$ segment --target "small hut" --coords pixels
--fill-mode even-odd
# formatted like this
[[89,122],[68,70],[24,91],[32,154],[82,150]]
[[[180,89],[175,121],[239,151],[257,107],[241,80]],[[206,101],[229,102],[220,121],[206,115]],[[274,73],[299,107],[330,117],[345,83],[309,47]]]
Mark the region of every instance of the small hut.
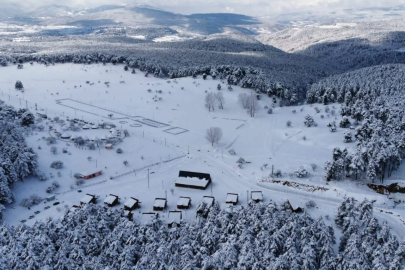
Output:
[[110,143],[105,145],[105,149],[111,150],[113,147],[114,146]]
[[157,215],[157,213],[149,212],[145,213],[142,213],[141,223],[144,224],[151,224],[153,219],[155,219]]
[[81,128],[86,130],[88,129],[91,129],[91,126],[87,124],[86,124]]
[[70,139],[71,138],[71,134],[66,132],[62,134],[60,138],[63,139]]
[[162,211],[166,208],[167,204],[167,200],[164,198],[156,198],[153,206],[153,210],[156,211]]
[[300,213],[304,210],[300,207],[296,207],[294,208],[292,204],[291,204],[289,200],[287,200],[287,204],[289,205],[289,209],[293,212],[296,213]]
[[206,204],[208,206],[213,206],[215,202],[215,198],[211,196],[203,196],[202,202]]
[[191,205],[191,199],[190,197],[186,197],[180,196],[180,197],[177,204],[177,208],[180,209],[189,209]]
[[110,207],[112,207],[118,204],[119,204],[119,197],[116,195],[110,194],[109,197],[108,195],[104,201],[104,203]]
[[168,222],[168,227],[171,228],[174,226],[172,225],[177,225],[179,228],[182,218],[182,212],[180,211],[169,211]]
[[263,201],[263,196],[262,191],[251,191],[251,200],[255,201],[257,203]]
[[227,193],[226,202],[226,204],[230,204],[235,205],[238,203],[238,194],[232,193]]
[[131,197],[124,203],[124,209],[127,210],[131,211],[139,207],[139,200],[135,198]]
[[86,180],[92,178],[96,177],[102,174],[102,170],[97,170],[93,171],[90,171],[84,172],[80,174],[81,178]]
[[121,216],[124,217],[128,218],[129,221],[132,221],[133,219],[133,213],[131,211],[127,210],[123,210]]
[[96,197],[95,195],[87,194],[80,200],[80,203],[81,205],[93,203],[94,205],[96,202]]

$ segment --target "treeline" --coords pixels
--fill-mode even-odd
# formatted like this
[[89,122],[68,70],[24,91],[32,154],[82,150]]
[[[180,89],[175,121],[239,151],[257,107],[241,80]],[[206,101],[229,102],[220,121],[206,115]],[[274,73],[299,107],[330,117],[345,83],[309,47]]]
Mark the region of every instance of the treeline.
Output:
[[333,161],[326,163],[326,179],[341,179],[345,177],[357,177],[366,176],[371,180],[380,179],[381,182],[394,171],[398,169],[405,156],[405,116],[404,112],[405,104],[405,65],[397,64],[366,68],[325,79],[313,85],[307,94],[307,103],[322,102],[326,104],[332,102],[338,102],[342,104],[340,112],[343,117],[350,117],[348,124],[358,125],[354,134],[357,146],[353,155],[335,148],[333,155]]
[[34,116],[28,111],[24,109],[16,110],[11,106],[6,105],[3,101],[0,101],[0,175],[0,221],[4,210],[4,205],[8,204],[14,201],[14,198],[10,188],[15,183],[34,173],[37,166],[37,157],[32,148],[28,147],[25,141],[24,134],[24,127],[34,123]]
[[[172,78],[196,75],[210,74],[219,71],[217,77],[227,81],[231,84],[265,92],[272,91],[283,100],[286,105],[297,104],[296,96],[299,102],[303,101],[309,84],[334,72],[333,68],[309,57],[301,55],[289,54],[268,46],[249,40],[240,40],[236,38],[217,38],[176,42],[149,43],[124,41],[117,43],[106,37],[84,37],[79,40],[75,37],[64,38],[51,43],[46,41],[52,37],[44,37],[39,40],[32,41],[29,45],[11,43],[13,53],[0,59],[0,63],[4,65],[23,59],[24,63],[32,61],[36,62],[42,59],[47,64],[68,62],[89,64],[97,62],[116,63],[132,62],[132,67],[137,67],[149,74],[166,78]],[[44,50],[55,51],[55,42],[61,44],[61,52],[46,54],[40,52]],[[22,53],[25,49],[31,53]]]
[[348,199],[339,208],[338,214],[335,219],[336,223],[344,232],[340,243],[338,256],[334,252],[335,237],[332,227],[326,225],[322,217],[315,220],[307,214],[297,214],[292,212],[287,203],[277,204],[273,202],[256,204],[251,202],[247,207],[231,207],[221,210],[216,204],[207,211],[199,211],[195,223],[181,222],[180,227],[175,226],[169,229],[167,224],[157,217],[148,224],[140,224],[121,217],[120,211],[97,205],[89,205],[65,215],[61,221],[48,220],[44,222],[37,222],[31,227],[22,224],[15,228],[8,225],[0,226],[0,267],[5,270],[18,269],[190,269],[347,269],[355,270],[374,269],[400,270],[404,266],[405,250],[405,242],[399,244],[398,240],[390,233],[390,229],[385,222],[381,225],[372,215],[372,204],[366,200],[359,205],[352,199]]

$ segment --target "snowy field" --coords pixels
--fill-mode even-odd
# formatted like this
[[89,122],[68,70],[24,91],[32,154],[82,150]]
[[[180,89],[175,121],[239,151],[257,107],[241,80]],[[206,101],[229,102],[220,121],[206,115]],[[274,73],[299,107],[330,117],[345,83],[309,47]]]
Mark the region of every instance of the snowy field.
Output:
[[[325,113],[325,106],[321,104],[279,108],[277,104],[270,115],[264,106],[272,107],[273,99],[261,94],[257,115],[251,118],[238,102],[238,94],[243,93],[251,94],[251,90],[233,87],[233,91],[227,90],[227,86],[218,79],[186,78],[171,80],[158,79],[136,70],[136,74],[124,70],[122,65],[87,65],[65,64],[46,67],[35,63],[33,67],[26,63],[20,71],[14,66],[3,68],[0,80],[0,98],[19,109],[27,107],[32,111],[46,114],[52,119],[57,116],[62,119],[73,118],[96,124],[107,122],[115,124],[117,130],[128,130],[129,136],[108,151],[103,145],[93,150],[77,147],[67,140],[57,140],[56,144],[48,145],[43,137],[55,136],[53,131],[49,131],[50,124],[62,133],[62,127],[47,120],[42,122],[46,129],[42,132],[36,131],[27,137],[27,143],[39,154],[39,169],[50,177],[50,173],[55,176],[43,182],[33,178],[16,185],[13,190],[17,201],[5,211],[4,221],[15,225],[25,219],[28,224],[50,217],[59,218],[67,208],[80,204],[80,199],[87,193],[99,196],[98,203],[103,203],[104,198],[111,193],[120,196],[120,208],[130,196],[139,199],[142,207],[134,212],[134,219],[140,221],[142,212],[150,212],[156,197],[167,197],[168,203],[167,211],[176,210],[176,206],[179,196],[192,197],[192,208],[183,211],[183,219],[194,220],[195,208],[204,196],[213,196],[224,208],[227,193],[239,193],[239,204],[245,204],[251,190],[262,190],[265,201],[272,200],[280,202],[289,199],[293,205],[304,207],[309,198],[283,192],[278,192],[257,186],[257,182],[268,178],[274,165],[274,171],[279,170],[283,173],[277,180],[286,180],[328,189],[313,194],[340,200],[345,196],[353,196],[360,200],[367,198],[380,204],[393,205],[387,196],[379,195],[359,182],[350,181],[332,182],[326,185],[323,175],[324,161],[332,159],[333,147],[348,148],[349,152],[355,147],[355,142],[347,143],[342,142],[344,129],[338,127],[337,132],[331,133],[326,125],[332,121],[339,122],[339,104],[330,104],[329,108],[335,111],[336,118],[330,113]],[[180,169],[211,174],[213,183],[205,191],[174,187]],[[28,210],[19,205],[22,199],[35,193],[44,198],[50,195],[44,191],[55,179],[61,185],[55,192],[59,206],[53,206],[54,201],[35,206]],[[217,84],[221,82],[225,102],[223,110],[208,111],[203,105],[206,92],[217,92]],[[394,214],[376,213],[378,217],[386,219],[403,238],[405,211],[390,211]],[[314,216],[328,215],[332,218],[336,210],[337,202],[314,199],[318,207],[308,211]],[[72,174],[101,168],[103,175],[85,181],[85,187],[76,185]],[[220,127],[224,135],[219,144],[213,146],[204,138],[208,127]],[[91,138],[109,136],[109,129],[89,129],[69,132],[73,135]],[[303,123],[305,115],[312,115],[318,126],[307,128]],[[309,177],[299,178],[293,173],[301,165],[310,173]],[[60,170],[50,168],[50,164],[57,160],[63,161],[64,167]],[[15,80],[21,80],[24,86],[24,93],[14,89]],[[119,177],[115,176],[157,163],[149,168],[149,182],[147,168]],[[403,167],[393,175],[394,179],[403,179],[404,172]],[[241,156],[248,162],[240,168],[236,162]],[[53,154],[49,149],[53,146],[57,147],[57,153]],[[115,153],[117,148],[123,149],[122,154]],[[231,155],[228,150],[233,150],[237,155]],[[289,119],[292,124],[290,128],[286,124]],[[166,211],[161,215],[167,219]],[[61,152],[64,147],[68,153]],[[44,211],[46,205],[52,206]],[[319,114],[314,110],[319,107]],[[57,176],[59,170],[62,176]]]

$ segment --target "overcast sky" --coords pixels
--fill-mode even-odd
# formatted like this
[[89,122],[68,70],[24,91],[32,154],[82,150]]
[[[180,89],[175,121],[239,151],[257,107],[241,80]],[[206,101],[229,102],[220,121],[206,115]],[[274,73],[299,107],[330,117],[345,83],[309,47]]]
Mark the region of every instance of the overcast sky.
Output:
[[224,12],[237,13],[255,16],[264,16],[273,14],[277,14],[301,12],[327,12],[348,9],[380,7],[390,7],[405,4],[405,0],[147,0],[62,0],[0,0],[0,14],[1,12],[1,7],[12,5],[24,6],[24,9],[29,9],[44,5],[55,4],[71,6],[81,6],[92,7],[107,4],[145,4],[184,14],[218,12]]

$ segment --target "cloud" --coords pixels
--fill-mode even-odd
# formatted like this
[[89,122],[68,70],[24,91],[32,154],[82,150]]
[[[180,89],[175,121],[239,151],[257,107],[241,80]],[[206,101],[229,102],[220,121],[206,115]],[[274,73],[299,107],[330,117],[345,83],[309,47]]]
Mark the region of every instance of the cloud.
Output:
[[378,7],[387,7],[405,4],[405,0],[266,0],[173,0],[169,1],[165,0],[74,0],[66,0],[62,1],[50,0],[1,0],[3,7],[7,5],[12,6],[18,6],[24,9],[32,9],[39,6],[55,4],[76,7],[92,7],[109,4],[145,4],[165,9],[169,11],[185,14],[198,13],[213,13],[222,12],[237,13],[255,16],[263,16],[275,14],[302,12],[323,12],[347,9],[352,9]]

